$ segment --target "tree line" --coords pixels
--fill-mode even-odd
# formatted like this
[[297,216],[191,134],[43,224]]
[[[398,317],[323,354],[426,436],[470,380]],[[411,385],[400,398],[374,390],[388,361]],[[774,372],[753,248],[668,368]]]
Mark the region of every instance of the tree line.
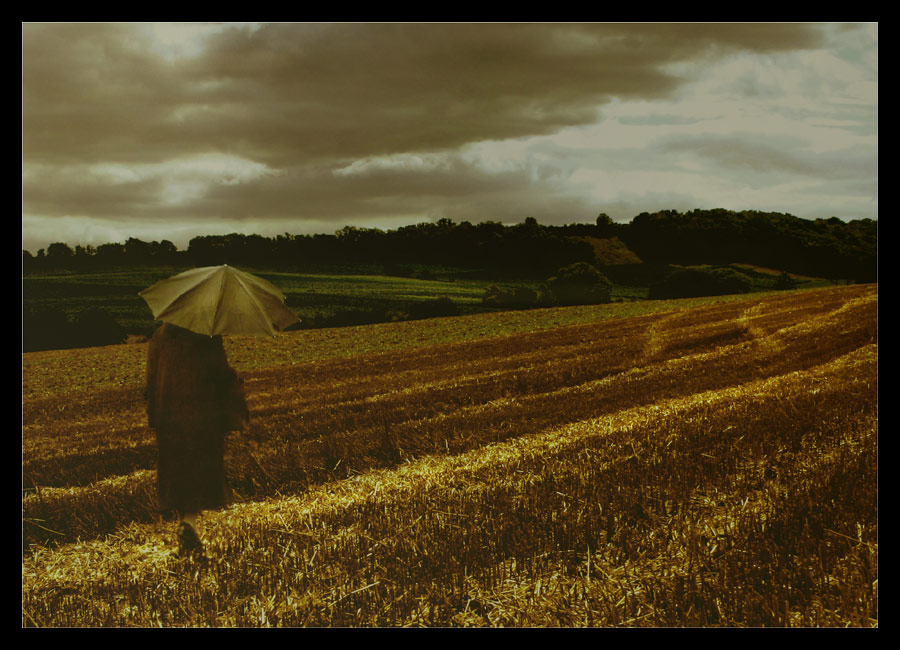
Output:
[[403,265],[425,265],[476,269],[525,276],[544,276],[574,262],[597,263],[592,246],[581,237],[619,238],[648,266],[748,263],[802,275],[867,282],[877,281],[877,222],[871,219],[843,220],[836,218],[810,220],[783,213],[713,209],[680,213],[672,209],[639,214],[628,223],[618,223],[601,213],[594,222],[556,226],[542,225],[530,217],[513,226],[491,221],[475,224],[444,219],[387,230],[346,226],[333,234],[260,236],[235,233],[194,237],[183,252],[168,240],[147,242],[131,237],[124,243],[108,243],[95,247],[54,243],[34,254],[23,250],[23,270],[48,269],[99,269],[120,266],[166,265],[201,266],[224,264],[243,265],[257,268],[302,269],[353,264],[374,264],[395,275]]
[[529,218],[516,225],[487,222],[474,225],[469,222],[455,223],[448,219],[406,226],[393,230],[347,226],[333,234],[295,235],[287,233],[273,237],[235,233],[193,237],[185,251],[179,251],[170,241],[146,242],[130,237],[124,244],[105,244],[99,247],[77,246],[73,249],[64,243],[55,243],[33,255],[23,250],[23,265],[26,270],[45,268],[101,268],[114,266],[163,265],[209,266],[228,263],[259,268],[299,269],[358,264],[378,264],[388,271],[397,271],[401,265],[441,266],[543,274],[569,263],[593,260],[593,251],[588,243],[574,240]]
[[638,214],[629,224],[618,224],[602,213],[597,220],[600,237],[617,236],[646,263],[676,265],[747,263],[801,275],[866,282],[877,282],[877,222],[871,219],[843,220],[836,218],[807,220],[789,214],[753,211],[737,212],[721,209],[680,212],[672,210]]

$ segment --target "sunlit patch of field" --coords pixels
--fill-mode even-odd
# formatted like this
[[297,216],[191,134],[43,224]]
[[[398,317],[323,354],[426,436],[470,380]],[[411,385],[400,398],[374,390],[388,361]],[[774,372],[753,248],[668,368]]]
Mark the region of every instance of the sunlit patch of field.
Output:
[[[396,324],[398,348],[265,366],[236,361],[259,342],[229,350],[242,372],[254,421],[246,432],[229,436],[225,463],[238,502],[200,519],[208,550],[204,561],[175,559],[171,524],[155,514],[155,444],[145,419],[139,381],[110,371],[95,389],[43,391],[34,379],[23,401],[23,622],[27,625],[361,625],[877,626],[877,287],[864,285],[750,298],[472,338],[439,338],[437,327],[459,327],[459,319],[439,319],[422,326],[420,342],[410,345],[411,323]],[[101,353],[67,351],[45,363],[94,363]],[[296,339],[281,337],[265,343],[289,356]]]
[[[279,335],[276,341],[250,337],[227,337],[225,344],[230,362],[240,371],[354,356],[398,351],[418,347],[500,337],[631,316],[675,311],[695,306],[748,300],[748,295],[742,295],[630,302],[600,305],[514,311],[414,321],[288,332]],[[143,345],[133,344],[69,350],[23,353],[23,394],[26,399],[100,389],[140,388],[145,371],[144,362],[146,351]],[[769,295],[782,296],[782,291],[772,294],[755,294],[753,298]]]

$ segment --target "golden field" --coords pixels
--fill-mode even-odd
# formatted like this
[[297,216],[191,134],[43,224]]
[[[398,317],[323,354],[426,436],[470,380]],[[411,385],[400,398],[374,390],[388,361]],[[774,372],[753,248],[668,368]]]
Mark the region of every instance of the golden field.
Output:
[[144,344],[23,354],[23,625],[45,626],[877,626],[877,284],[695,302],[665,301],[661,311],[628,314],[620,304],[287,333],[272,340],[229,339],[225,349],[244,380],[253,421],[245,432],[228,436],[226,465],[236,504],[199,520],[207,555],[198,561],[174,557],[173,523],[156,513],[154,435],[146,425],[142,388]]

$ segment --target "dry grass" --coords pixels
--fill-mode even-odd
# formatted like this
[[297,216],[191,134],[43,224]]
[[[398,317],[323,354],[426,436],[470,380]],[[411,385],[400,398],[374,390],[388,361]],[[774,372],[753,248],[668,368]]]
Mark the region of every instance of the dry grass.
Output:
[[198,562],[173,558],[171,530],[153,511],[152,435],[143,427],[140,394],[132,388],[25,400],[24,471],[27,493],[24,499],[23,623],[37,626],[156,625],[502,626],[877,626],[876,396],[877,392],[876,289],[870,286],[791,294],[465,342],[246,371],[254,426],[229,441],[228,472],[243,501],[202,518],[208,557]]

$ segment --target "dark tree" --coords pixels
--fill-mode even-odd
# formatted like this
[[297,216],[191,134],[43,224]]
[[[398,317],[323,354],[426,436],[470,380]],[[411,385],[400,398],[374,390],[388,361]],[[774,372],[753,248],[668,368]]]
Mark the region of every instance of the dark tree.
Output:
[[155,263],[162,264],[170,264],[175,262],[178,254],[177,248],[170,240],[163,240],[159,242],[154,241],[150,243],[150,254]]
[[555,276],[549,279],[547,283],[552,294],[558,303],[562,305],[609,303],[611,298],[612,283],[594,266],[585,262],[578,262],[560,269]]
[[621,228],[618,237],[643,260],[650,263],[686,265],[748,263],[774,268],[792,273],[837,279],[865,278],[875,282],[877,263],[876,223],[867,219],[845,222],[837,218],[808,220],[788,214],[753,211],[735,212],[723,209],[697,210],[682,214],[672,210],[638,214],[628,225]]
[[486,290],[485,294],[482,298],[482,304],[488,307],[499,309],[527,309],[537,306],[539,299],[538,293],[534,290],[526,287],[505,288],[492,285]]
[[596,225],[597,227],[595,233],[598,238],[610,238],[616,236],[617,232],[617,225],[610,216],[605,213],[600,213],[596,219]]
[[189,243],[187,251],[190,261],[197,266],[212,266],[227,263],[225,251],[224,238],[220,236],[199,236],[191,239]]
[[752,282],[749,277],[730,268],[683,267],[675,269],[660,283],[651,285],[649,298],[654,299],[669,299],[746,293],[752,290]]
[[797,284],[796,279],[786,272],[782,272],[775,281],[774,288],[778,290],[788,290],[796,288]]
[[125,245],[118,243],[106,243],[97,247],[96,255],[97,261],[107,266],[119,265],[127,263],[127,259],[125,253]]
[[139,239],[131,237],[127,239],[124,245],[124,253],[129,264],[140,265],[148,263],[151,257],[151,245]]
[[74,255],[73,251],[66,243],[57,242],[49,245],[47,251],[47,261],[50,265],[62,267],[67,266],[71,261]]

